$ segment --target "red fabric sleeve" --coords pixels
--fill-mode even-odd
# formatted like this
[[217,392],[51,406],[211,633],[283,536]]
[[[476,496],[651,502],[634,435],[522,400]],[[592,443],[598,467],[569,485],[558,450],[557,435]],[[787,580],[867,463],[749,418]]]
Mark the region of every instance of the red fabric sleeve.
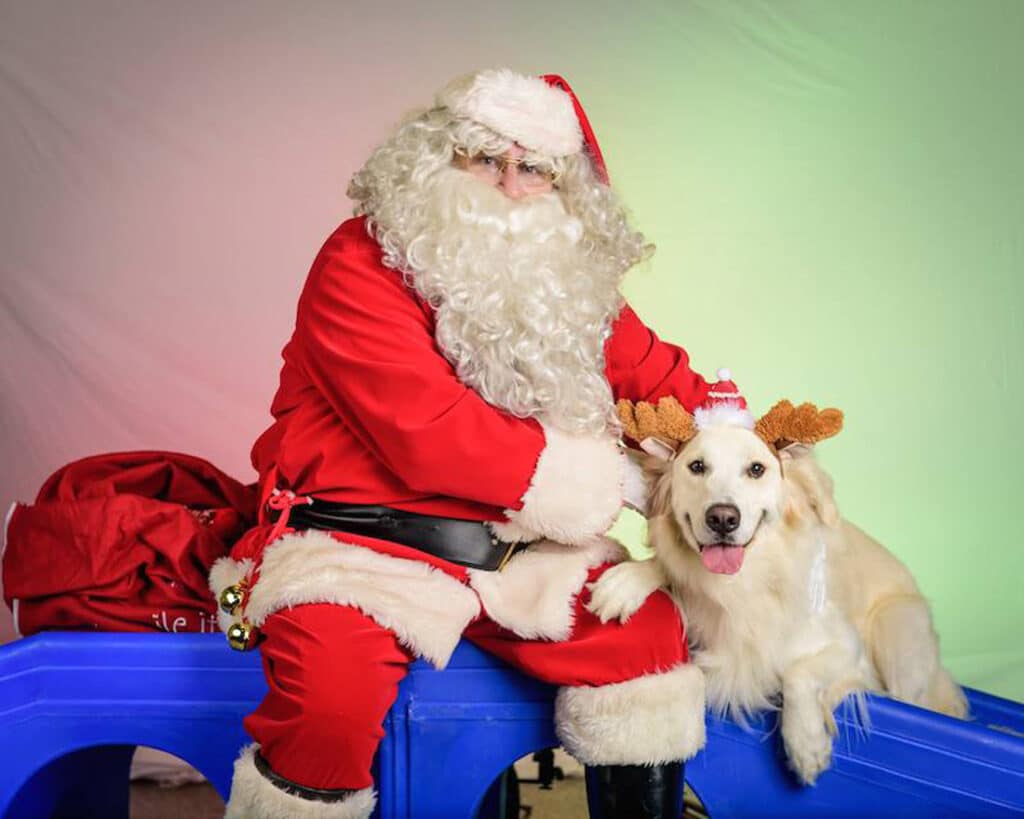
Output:
[[338,415],[392,472],[417,491],[476,501],[504,508],[519,509],[546,441],[538,422],[516,418],[486,403],[476,392],[462,384],[435,344],[431,316],[396,272],[381,265],[377,245],[338,241],[326,245],[312,270],[299,303],[294,352],[302,368]]
[[622,399],[653,402],[664,396],[673,395],[690,413],[705,401],[710,387],[707,381],[699,374],[690,369],[688,353],[682,348],[663,341],[643,323],[629,305],[625,305],[612,325],[612,333],[605,347],[606,373],[616,401]]

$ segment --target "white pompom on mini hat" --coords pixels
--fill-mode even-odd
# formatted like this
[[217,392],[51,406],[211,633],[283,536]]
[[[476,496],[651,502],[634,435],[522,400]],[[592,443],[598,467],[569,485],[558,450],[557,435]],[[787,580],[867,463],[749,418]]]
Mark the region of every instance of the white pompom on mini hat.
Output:
[[436,99],[437,105],[449,108],[454,114],[479,122],[527,149],[555,158],[577,153],[583,148],[584,136],[572,96],[543,78],[520,74],[509,69],[486,69],[456,79],[439,92]]

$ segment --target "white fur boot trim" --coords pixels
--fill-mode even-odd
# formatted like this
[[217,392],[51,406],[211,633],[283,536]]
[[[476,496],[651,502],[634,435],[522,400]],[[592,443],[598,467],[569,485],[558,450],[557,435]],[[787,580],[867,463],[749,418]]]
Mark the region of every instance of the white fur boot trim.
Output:
[[246,603],[246,619],[257,628],[275,611],[304,604],[325,603],[355,607],[397,636],[401,643],[439,668],[446,665],[466,626],[480,613],[480,603],[475,593],[456,579],[424,562],[394,557],[341,541],[320,530],[285,535],[265,549],[259,577]]
[[626,469],[626,456],[610,436],[596,437],[572,434],[544,425],[546,444],[539,457],[530,486],[524,495],[522,510],[505,510],[508,523],[491,523],[493,531],[503,540],[510,542],[537,540],[543,538],[570,545],[581,545],[608,530],[621,510]]
[[369,819],[376,804],[376,794],[372,788],[360,789],[340,801],[326,802],[299,797],[282,790],[261,774],[255,766],[254,755],[259,745],[253,744],[246,747],[236,761],[230,796],[226,808],[225,819]]
[[581,548],[547,541],[532,544],[526,551],[517,554],[502,571],[470,570],[470,585],[478,593],[485,612],[495,622],[525,639],[566,640],[570,635],[574,623],[575,599],[585,584],[589,568],[608,562],[621,562],[626,556],[625,550],[617,541],[600,536]]
[[695,665],[683,664],[667,672],[648,675],[620,683],[597,687],[563,687],[557,694],[555,706],[555,725],[557,733],[567,751],[584,765],[628,765],[659,764],[688,759],[697,753],[705,744],[704,681],[702,672]]

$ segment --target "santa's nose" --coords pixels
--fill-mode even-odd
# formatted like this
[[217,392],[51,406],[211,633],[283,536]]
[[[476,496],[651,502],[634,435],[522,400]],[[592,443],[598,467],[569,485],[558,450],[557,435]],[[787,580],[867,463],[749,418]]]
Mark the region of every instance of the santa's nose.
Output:
[[518,170],[515,166],[510,164],[503,169],[498,185],[499,189],[508,197],[515,200],[522,198],[527,194],[519,177]]

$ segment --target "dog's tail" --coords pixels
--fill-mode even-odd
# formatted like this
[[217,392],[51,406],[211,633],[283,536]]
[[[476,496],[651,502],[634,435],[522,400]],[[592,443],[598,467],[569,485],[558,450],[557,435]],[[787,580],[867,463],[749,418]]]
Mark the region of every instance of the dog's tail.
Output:
[[877,602],[867,620],[865,639],[872,660],[878,672],[885,690],[893,697],[925,708],[959,718],[967,717],[967,702],[961,689],[941,664],[938,638],[934,630],[928,605],[923,598],[913,595],[894,595]]

